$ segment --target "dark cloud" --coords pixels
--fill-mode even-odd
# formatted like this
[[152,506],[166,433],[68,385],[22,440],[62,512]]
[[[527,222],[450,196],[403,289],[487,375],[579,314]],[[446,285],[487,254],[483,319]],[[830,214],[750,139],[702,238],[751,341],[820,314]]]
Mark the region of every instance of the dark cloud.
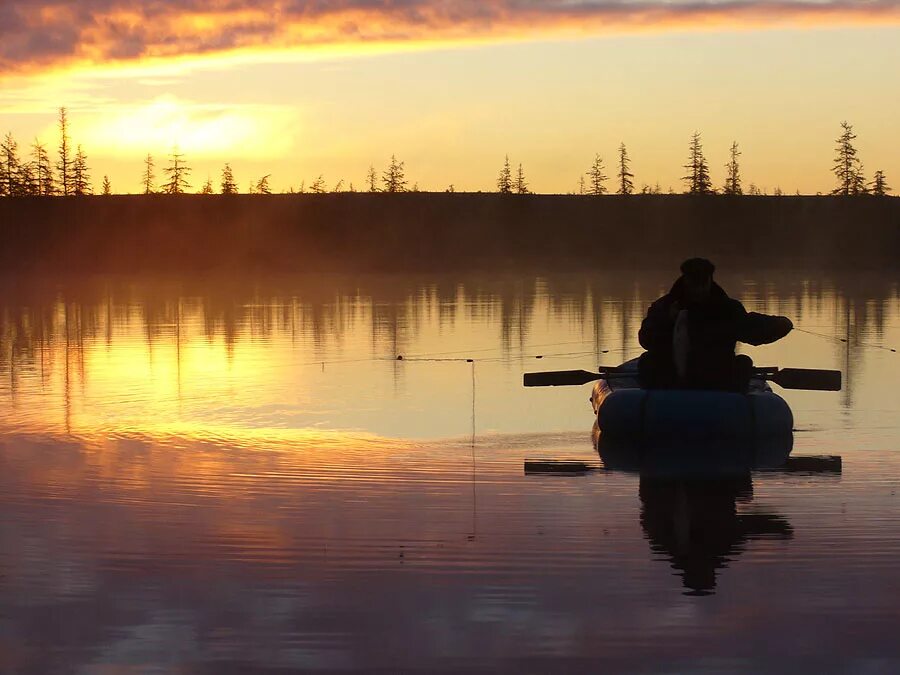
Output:
[[428,41],[529,37],[564,33],[589,34],[627,30],[657,30],[728,25],[883,23],[900,24],[900,0],[800,0],[774,1],[730,0],[703,2],[688,0],[336,0],[151,0],[139,3],[123,0],[0,0],[0,72],[41,69],[74,61],[96,63],[209,53],[256,47],[292,49],[307,46],[363,42]]

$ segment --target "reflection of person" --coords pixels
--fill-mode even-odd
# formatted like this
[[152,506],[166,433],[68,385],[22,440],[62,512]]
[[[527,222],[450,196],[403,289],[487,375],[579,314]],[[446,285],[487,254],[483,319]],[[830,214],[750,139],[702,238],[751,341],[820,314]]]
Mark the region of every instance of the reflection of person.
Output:
[[693,594],[705,595],[712,592],[716,585],[716,570],[725,567],[732,556],[742,552],[747,541],[763,536],[787,539],[792,536],[792,528],[782,517],[768,514],[738,514],[736,502],[750,502],[752,498],[752,483],[750,474],[738,477],[718,479],[665,479],[641,477],[639,491],[641,510],[640,522],[653,551],[669,556],[673,568],[680,571],[684,585]]
[[649,388],[681,387],[744,391],[747,387],[752,373],[752,360],[746,355],[736,356],[734,352],[738,341],[754,345],[768,344],[782,338],[794,328],[791,319],[748,312],[740,302],[729,297],[713,279],[715,268],[710,261],[694,257],[681,265],[682,274],[667,294],[652,304],[640,328],[639,340],[646,353],[640,358],[639,369],[642,386]]

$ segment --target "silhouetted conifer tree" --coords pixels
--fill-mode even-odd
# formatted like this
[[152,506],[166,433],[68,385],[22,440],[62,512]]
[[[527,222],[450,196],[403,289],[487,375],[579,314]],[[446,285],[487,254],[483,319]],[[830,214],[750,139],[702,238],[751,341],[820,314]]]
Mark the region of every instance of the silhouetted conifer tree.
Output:
[[11,133],[7,133],[0,147],[0,182],[2,193],[9,196],[20,196],[22,191],[20,184],[20,173],[21,169],[20,162],[18,155],[18,145]]
[[730,150],[730,159],[726,166],[727,175],[725,184],[722,192],[727,195],[739,195],[743,194],[741,182],[738,158],[741,154],[738,148],[738,143],[734,141]]
[[846,121],[841,122],[842,132],[837,141],[836,154],[832,171],[837,179],[838,184],[831,194],[840,195],[855,195],[865,192],[865,183],[863,177],[862,165],[853,142],[856,138],[851,125]]
[[340,179],[337,183],[332,191],[332,192],[337,193],[342,192],[344,187],[344,180]]
[[383,175],[382,180],[385,192],[393,193],[406,192],[407,181],[405,175],[404,162],[398,161],[394,155],[392,155],[390,165]]
[[514,188],[516,193],[521,195],[525,194],[529,194],[529,188],[525,178],[522,164],[520,163],[518,166],[515,184]]
[[887,184],[885,174],[881,169],[875,172],[871,187],[871,194],[875,196],[886,196],[893,189]]
[[588,173],[589,179],[589,184],[588,193],[594,195],[603,195],[607,190],[604,184],[608,177],[604,173],[603,161],[600,155],[596,153],[594,161]]
[[349,184],[348,191],[352,193],[356,193],[356,189],[352,181]]
[[210,176],[208,176],[207,180],[204,184],[199,194],[208,195],[212,195],[215,191],[213,183]]
[[578,194],[582,195],[585,194],[585,176],[580,174],[579,181]]
[[142,179],[142,185],[146,196],[154,193],[155,189],[154,161],[151,154],[148,153],[144,161],[145,168]]
[[378,192],[379,190],[377,183],[378,179],[376,171],[374,166],[370,164],[369,170],[367,176],[367,183],[369,192]]
[[187,178],[191,170],[184,160],[184,154],[179,152],[177,147],[172,150],[169,160],[169,166],[163,169],[168,178],[166,183],[163,187],[163,191],[168,194],[178,195],[183,194],[190,188],[190,184]]
[[67,112],[65,107],[61,107],[59,110],[58,124],[60,133],[59,156],[57,167],[60,188],[63,195],[68,197],[72,192],[72,160],[70,154],[70,139],[68,133],[68,121]]
[[109,196],[112,194],[111,189],[111,184],[108,175],[104,175],[102,185],[102,194],[105,196]]
[[228,195],[237,194],[238,190],[230,164],[226,163],[222,171],[221,186],[221,194]]
[[271,194],[271,189],[269,183],[270,175],[265,175],[257,181],[255,188],[256,194],[262,194],[267,195]]
[[325,181],[322,175],[319,175],[317,179],[310,185],[310,192],[318,194],[322,194],[327,192]]
[[86,154],[84,152],[80,144],[77,148],[76,155],[72,164],[72,194],[76,196],[82,196],[92,194],[93,191],[91,186]]
[[702,148],[701,135],[698,131],[692,135],[692,139],[689,148],[689,157],[688,162],[684,167],[689,172],[682,179],[688,184],[688,192],[694,194],[709,194],[713,193],[707,161],[704,156]]
[[497,181],[498,191],[502,194],[512,194],[512,173],[508,155],[507,155]]
[[632,180],[635,176],[630,171],[630,160],[628,156],[625,144],[621,143],[619,149],[619,157],[618,180],[619,186],[618,193],[624,195],[629,195],[633,193],[634,189],[634,185]]
[[32,162],[21,163],[19,170],[19,194],[26,196],[32,196],[40,194],[35,171]]
[[445,191],[445,192],[450,193],[455,193],[456,191],[455,186],[454,184],[450,184]]
[[34,172],[37,185],[38,194],[45,196],[53,195],[55,191],[52,168],[49,156],[45,146],[36,138],[32,147]]

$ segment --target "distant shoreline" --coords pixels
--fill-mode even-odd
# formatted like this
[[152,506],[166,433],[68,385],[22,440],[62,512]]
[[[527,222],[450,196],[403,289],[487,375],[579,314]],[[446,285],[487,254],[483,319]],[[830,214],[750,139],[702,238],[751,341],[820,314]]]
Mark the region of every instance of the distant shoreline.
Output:
[[26,197],[0,199],[0,263],[6,271],[40,270],[99,272],[174,271],[246,269],[270,271],[400,271],[537,269],[619,269],[637,266],[668,265],[688,255],[706,255],[740,267],[821,266],[848,269],[900,268],[900,197],[663,195],[504,195],[493,193],[409,193],[368,193],[244,195],[125,195],[78,197]]

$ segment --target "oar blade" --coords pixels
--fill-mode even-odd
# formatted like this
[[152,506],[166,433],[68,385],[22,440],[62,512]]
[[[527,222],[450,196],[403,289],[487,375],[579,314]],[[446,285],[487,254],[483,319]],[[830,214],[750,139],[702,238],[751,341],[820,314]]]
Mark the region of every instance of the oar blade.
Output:
[[575,386],[584,384],[599,379],[604,376],[602,373],[597,373],[581,370],[572,370],[568,371],[555,371],[531,373],[524,374],[524,386],[529,387],[552,386]]
[[785,389],[825,391],[840,391],[842,387],[842,376],[840,371],[832,370],[803,369],[795,368],[784,368],[778,370],[770,379]]

